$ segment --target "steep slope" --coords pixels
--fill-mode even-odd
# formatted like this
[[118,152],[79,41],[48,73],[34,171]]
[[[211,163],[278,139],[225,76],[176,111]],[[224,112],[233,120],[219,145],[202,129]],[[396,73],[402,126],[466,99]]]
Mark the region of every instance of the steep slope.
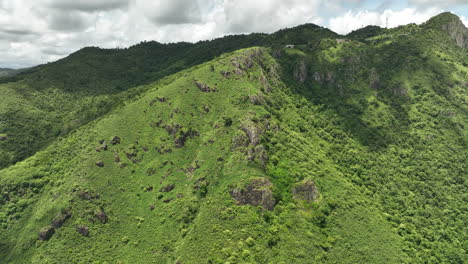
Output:
[[[442,14],[419,26],[415,25],[357,33],[354,41],[308,37],[289,41],[297,32],[285,30],[282,40],[270,48],[251,48],[237,51],[183,71],[146,86],[129,89],[121,104],[111,108],[109,113],[52,142],[46,149],[21,162],[0,171],[0,259],[7,263],[323,263],[464,263],[467,258],[467,206],[466,199],[468,58],[465,51],[444,25],[456,22],[451,14]],[[284,44],[294,44],[295,48],[284,48]]]
[[31,68],[11,77],[0,79],[0,98],[6,98],[0,102],[0,134],[6,139],[0,142],[0,169],[13,164],[30,156],[47,145],[58,137],[64,135],[106,113],[128,98],[145,90],[145,86],[127,93],[130,88],[151,83],[169,75],[210,60],[224,53],[247,47],[256,46],[284,45],[286,43],[301,43],[306,39],[317,41],[323,38],[337,36],[333,32],[315,25],[308,24],[270,34],[256,34],[233,36],[228,36],[210,41],[205,41],[194,44],[188,43],[162,44],[155,42],[145,42],[127,49],[115,49],[85,48],[59,61]]
[[[338,259],[358,260],[364,252],[368,261],[394,263],[403,261],[404,255],[400,247],[400,240],[370,200],[341,174],[326,155],[326,142],[315,133],[300,133],[303,121],[284,85],[279,78],[279,67],[261,48],[241,51],[169,78],[166,85],[156,85],[142,97],[82,129],[30,159],[2,172],[2,193],[8,193],[2,208],[8,208],[4,223],[6,238],[2,239],[4,256],[8,261],[40,263],[107,261],[111,262],[154,263],[180,261],[184,263],[239,261],[261,262],[296,261],[308,263],[312,255],[316,260]],[[352,228],[365,245],[356,242],[356,234],[344,232],[348,227],[348,219],[360,217],[359,223]],[[357,254],[344,253],[345,248],[328,251],[339,238]],[[43,241],[38,241],[38,231],[52,224],[56,231],[50,238],[43,233]],[[383,247],[388,250],[385,254],[372,256],[371,252]],[[281,126],[281,119],[293,119]],[[271,154],[273,162],[270,166],[267,159]],[[329,224],[327,218],[336,215]],[[268,151],[278,147],[281,151]],[[36,172],[28,171],[33,166]]]

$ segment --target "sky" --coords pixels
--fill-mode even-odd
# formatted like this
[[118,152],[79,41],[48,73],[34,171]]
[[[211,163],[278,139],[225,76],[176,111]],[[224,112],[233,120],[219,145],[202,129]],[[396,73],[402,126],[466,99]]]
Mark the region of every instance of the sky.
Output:
[[85,46],[96,46],[104,48],[124,48],[145,41],[153,40],[164,43],[184,41],[191,42],[216,38],[224,35],[257,32],[273,32],[286,27],[290,27],[306,23],[313,23],[329,28],[337,33],[344,34],[367,25],[386,26],[386,18],[390,27],[411,23],[421,23],[433,16],[445,11],[451,11],[459,16],[468,27],[468,0],[0,0],[0,67],[22,68],[57,60]]

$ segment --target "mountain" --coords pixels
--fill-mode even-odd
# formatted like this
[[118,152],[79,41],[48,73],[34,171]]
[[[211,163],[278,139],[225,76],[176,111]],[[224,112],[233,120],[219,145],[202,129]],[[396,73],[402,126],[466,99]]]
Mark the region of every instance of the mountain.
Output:
[[266,46],[305,43],[306,39],[314,43],[324,37],[336,37],[335,33],[315,25],[310,24],[280,31],[270,35],[260,34],[229,36],[211,41],[204,41],[194,44],[185,43],[165,44],[154,42],[145,42],[127,49],[102,49],[94,47],[85,48],[59,61],[31,68],[14,76],[0,79],[0,83],[5,83],[0,89],[0,97],[5,99],[0,102],[0,132],[9,135],[9,141],[0,142],[0,169],[13,164],[30,156],[56,139],[108,112],[116,105],[121,103],[133,94],[138,94],[138,89],[128,90],[134,87],[149,84],[169,75],[210,60],[224,53],[251,46]]
[[0,260],[5,263],[464,263],[467,258],[467,205],[466,200],[468,55],[466,51],[466,27],[451,13],[443,13],[420,25],[409,25],[391,29],[367,27],[343,36],[314,25],[305,25],[273,33],[233,36],[197,43],[162,44],[149,42],[122,50],[83,49],[60,61],[36,67],[12,77],[2,79],[0,102],[0,228]]
[[10,77],[15,75],[27,69],[14,69],[4,68],[0,68],[0,78],[5,77]]

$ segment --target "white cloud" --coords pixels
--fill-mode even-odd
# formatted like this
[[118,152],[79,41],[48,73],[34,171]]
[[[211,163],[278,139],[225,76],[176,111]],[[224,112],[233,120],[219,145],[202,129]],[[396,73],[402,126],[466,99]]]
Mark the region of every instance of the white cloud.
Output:
[[[161,42],[196,41],[218,37],[228,34],[258,32],[271,32],[284,28],[306,23],[313,23],[330,26],[332,30],[342,33],[370,24],[385,26],[385,17],[389,17],[391,26],[413,22],[420,23],[439,12],[437,8],[424,8],[420,10],[409,8],[398,11],[346,11],[350,8],[364,7],[368,1],[362,0],[33,0],[0,0],[0,67],[24,67],[55,60],[86,46],[98,46],[106,48],[125,47],[147,40],[155,40]],[[426,5],[428,1],[422,0],[411,0],[413,4]],[[461,1],[451,0],[434,0],[438,3],[449,1],[453,4]],[[386,4],[394,0],[379,0]],[[467,18],[462,18],[466,25]]]
[[427,6],[431,7],[438,6],[440,7],[441,6],[445,7],[459,5],[468,5],[468,1],[466,0],[409,0],[409,3],[413,5],[422,6]]
[[466,27],[468,27],[468,18],[464,16],[460,16],[460,18],[465,26]]
[[155,23],[160,25],[173,24],[178,24],[197,23],[201,21],[201,12],[197,1],[191,0],[160,0],[156,1],[140,0],[136,0],[134,7],[136,8],[149,19]]
[[47,6],[62,10],[75,10],[86,12],[90,12],[106,10],[111,10],[121,8],[125,8],[128,4],[130,0],[38,0],[43,4],[47,5]]
[[321,1],[317,0],[233,0],[227,0],[224,4],[224,11],[226,18],[226,25],[227,31],[234,33],[257,32],[271,32],[279,29],[283,27],[287,27],[300,24],[301,23],[318,21],[318,13]]
[[388,17],[388,25],[390,28],[411,23],[419,24],[426,21],[433,16],[442,12],[442,10],[434,8],[431,8],[420,11],[414,8],[407,8],[398,11],[386,10],[382,12],[368,11],[363,11],[355,12],[349,11],[343,15],[330,20],[330,29],[341,34],[345,34],[368,25],[374,25],[382,27],[386,27],[386,22]]

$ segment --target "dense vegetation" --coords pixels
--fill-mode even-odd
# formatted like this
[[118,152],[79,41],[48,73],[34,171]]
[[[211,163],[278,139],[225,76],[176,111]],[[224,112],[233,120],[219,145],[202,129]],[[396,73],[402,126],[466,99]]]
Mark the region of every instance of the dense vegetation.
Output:
[[[209,42],[168,44],[145,43],[123,50],[84,49],[63,60],[34,68],[3,81],[0,92],[0,110],[0,202],[0,261],[6,263],[465,263],[467,259],[468,224],[467,181],[468,56],[464,44],[468,34],[456,16],[446,12],[421,25],[410,25],[392,29],[367,27],[344,37],[314,25],[305,25],[268,35],[231,36]],[[285,44],[294,44],[294,48],[285,48]]]
[[145,42],[127,49],[102,49],[94,47],[85,48],[59,61],[27,69],[13,76],[0,78],[0,93],[0,98],[6,98],[0,102],[0,132],[9,135],[9,140],[0,142],[0,168],[13,164],[28,157],[49,144],[59,136],[64,135],[102,115],[136,92],[126,92],[133,87],[151,83],[169,75],[210,60],[224,53],[247,47],[256,46],[283,45],[289,43],[302,43],[307,39],[316,41],[322,38],[337,36],[333,32],[318,26],[309,24],[279,31],[271,35],[259,34],[229,36],[211,41],[204,41],[194,44],[187,43],[165,44],[154,42]]

